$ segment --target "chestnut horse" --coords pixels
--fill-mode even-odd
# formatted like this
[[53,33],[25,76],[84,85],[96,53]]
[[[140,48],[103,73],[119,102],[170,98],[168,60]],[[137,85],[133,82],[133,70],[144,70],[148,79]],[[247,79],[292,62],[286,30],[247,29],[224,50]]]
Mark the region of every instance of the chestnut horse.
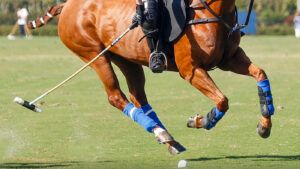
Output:
[[[253,77],[258,84],[262,115],[257,130],[261,137],[265,138],[270,135],[271,127],[271,115],[273,115],[274,111],[270,86],[266,73],[260,68],[252,63],[241,47],[239,47],[240,39],[241,34],[239,30],[228,36],[230,30],[225,25],[220,22],[211,23],[188,25],[179,39],[174,44],[175,63],[169,62],[167,70],[172,71],[178,71],[181,77],[209,98],[215,103],[215,107],[205,117],[197,115],[188,120],[188,127],[211,129],[219,121],[229,108],[227,97],[222,93],[207,72],[216,67],[222,70]],[[89,62],[102,50],[107,46],[131,24],[131,19],[135,11],[135,4],[134,0],[68,0],[67,2],[56,6],[50,9],[48,14],[42,17],[44,22],[50,20],[52,16],[60,14],[58,27],[59,31],[59,35],[64,44],[75,53],[85,62]],[[129,97],[134,106],[138,109],[146,105],[150,106],[148,102],[144,88],[145,82],[145,78],[142,66],[148,66],[149,56],[150,52],[145,40],[138,43],[139,38],[143,36],[142,29],[138,28],[133,30],[103,56],[95,61],[91,65],[103,83],[108,96],[108,100],[111,105],[123,111],[130,102],[120,88],[117,77],[112,67],[112,63],[118,66],[126,78],[129,90]],[[235,0],[209,0],[204,2],[219,16],[229,25],[233,27],[236,23]],[[191,4],[198,4],[196,8],[189,8],[186,12],[191,19],[208,18],[216,17],[212,12],[203,6],[199,0],[191,0],[185,3],[188,7]],[[42,26],[41,20],[37,19],[35,23],[37,27]]]

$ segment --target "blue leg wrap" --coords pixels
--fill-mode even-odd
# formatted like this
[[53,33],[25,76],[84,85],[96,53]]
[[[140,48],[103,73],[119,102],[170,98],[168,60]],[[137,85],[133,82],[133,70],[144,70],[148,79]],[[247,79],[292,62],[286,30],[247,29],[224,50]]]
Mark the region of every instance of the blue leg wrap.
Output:
[[225,114],[226,113],[219,111],[216,107],[212,109],[212,111],[207,114],[207,116],[202,119],[202,127],[208,130],[209,130],[214,127],[215,127],[215,126],[218,122],[218,121],[222,119],[222,118]]
[[124,107],[123,113],[129,117],[134,121],[139,124],[146,130],[151,133],[157,124],[156,122],[146,115],[144,114],[143,110],[135,107],[132,103],[128,103],[125,108]]
[[155,112],[149,104],[142,106],[141,108],[146,115],[152,119],[157,123],[157,125],[166,130],[166,129]]
[[273,99],[272,97],[270,83],[268,79],[262,81],[257,83],[258,87],[258,92],[260,100],[261,110],[261,112],[264,117],[268,117],[274,114],[274,110]]

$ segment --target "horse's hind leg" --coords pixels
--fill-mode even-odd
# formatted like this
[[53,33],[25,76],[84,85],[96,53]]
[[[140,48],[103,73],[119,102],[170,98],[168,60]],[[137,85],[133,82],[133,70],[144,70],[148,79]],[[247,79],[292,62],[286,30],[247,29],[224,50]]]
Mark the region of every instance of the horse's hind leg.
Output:
[[260,68],[253,64],[242,49],[240,48],[239,47],[235,54],[232,58],[222,65],[221,64],[220,68],[227,71],[231,71],[235,73],[245,75],[252,76],[257,82],[258,88],[258,92],[260,100],[261,110],[262,116],[257,129],[258,133],[261,137],[266,138],[270,136],[271,129],[272,125],[271,121],[271,117],[274,113],[274,109],[272,96],[271,92],[270,83],[265,72]]
[[145,115],[146,115],[156,122],[159,127],[154,128],[154,132],[159,142],[166,143],[171,154],[177,154],[182,152],[186,149],[179,143],[175,141],[171,135],[167,132],[165,127],[158,117],[153,109],[148,102],[144,88],[145,84],[145,79],[144,72],[142,66],[135,63],[130,62],[124,59],[119,56],[112,54],[109,55],[112,60],[120,69],[126,78],[130,94],[130,99],[134,104],[136,107],[141,109]]

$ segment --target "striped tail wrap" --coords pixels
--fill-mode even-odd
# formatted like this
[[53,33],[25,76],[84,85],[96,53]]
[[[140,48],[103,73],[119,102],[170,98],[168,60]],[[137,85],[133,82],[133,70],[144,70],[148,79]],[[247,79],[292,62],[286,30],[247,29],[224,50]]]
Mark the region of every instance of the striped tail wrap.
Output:
[[37,19],[28,22],[27,25],[29,29],[35,29],[43,26],[53,19],[56,16],[60,14],[65,4],[66,3],[60,3],[62,4],[58,4],[51,7],[44,16],[36,18]]

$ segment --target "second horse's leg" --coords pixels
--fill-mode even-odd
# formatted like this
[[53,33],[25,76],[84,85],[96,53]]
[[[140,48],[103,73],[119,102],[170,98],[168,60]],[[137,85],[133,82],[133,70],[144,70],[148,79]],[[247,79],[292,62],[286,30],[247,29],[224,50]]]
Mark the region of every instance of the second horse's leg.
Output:
[[258,133],[261,137],[266,138],[270,136],[271,129],[272,125],[271,121],[271,117],[274,113],[273,99],[272,98],[270,83],[265,72],[260,68],[253,64],[241,48],[238,48],[238,49],[234,56],[222,66],[220,66],[221,69],[244,75],[252,76],[257,82],[259,99],[260,99],[260,103],[262,116],[258,125],[257,128]]

